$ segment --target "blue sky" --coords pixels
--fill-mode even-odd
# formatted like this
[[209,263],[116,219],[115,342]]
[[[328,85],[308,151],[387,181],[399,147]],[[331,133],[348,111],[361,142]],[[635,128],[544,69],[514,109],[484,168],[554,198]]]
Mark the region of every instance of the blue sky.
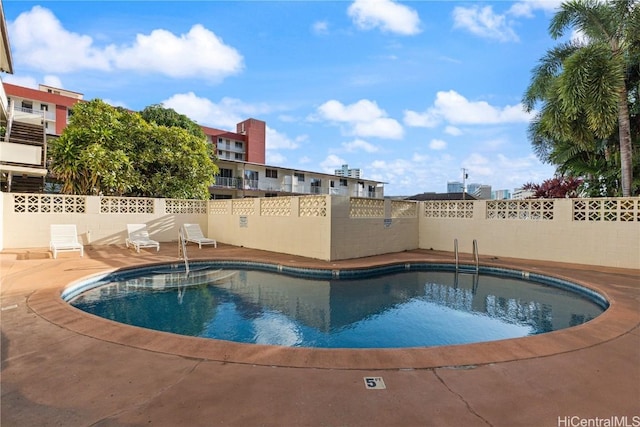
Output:
[[349,1],[99,1],[35,2],[3,0],[14,65],[14,75],[3,74],[3,81],[34,88],[43,83],[83,93],[86,99],[98,98],[136,111],[160,102],[204,125],[233,131],[237,122],[252,117],[267,122],[267,164],[330,173],[344,164],[361,169],[363,177],[385,182],[385,195],[411,195],[428,191],[446,192],[447,181],[461,181],[463,167],[469,175],[468,182],[491,185],[493,190],[517,188],[528,182],[540,182],[553,176],[554,168],[541,163],[533,154],[526,130],[532,115],[524,112],[520,103],[534,67],[547,50],[556,44],[546,30],[559,1],[490,2],[361,0]]

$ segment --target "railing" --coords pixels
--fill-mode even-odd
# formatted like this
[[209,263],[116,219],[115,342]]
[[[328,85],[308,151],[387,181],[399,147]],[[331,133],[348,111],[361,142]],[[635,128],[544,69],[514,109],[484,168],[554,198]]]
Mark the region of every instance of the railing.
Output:
[[215,178],[214,184],[215,186],[219,186],[231,188],[236,188],[239,186],[238,182],[238,178],[223,177],[219,176],[215,176],[214,178]]
[[455,269],[456,273],[458,272],[459,268],[459,262],[458,243],[458,238],[454,239],[454,249],[455,265]]
[[45,110],[35,110],[32,108],[27,108],[15,106],[14,111],[22,113],[31,114],[40,116],[44,118],[45,114]]
[[245,152],[244,148],[240,148],[235,146],[235,145],[221,143],[217,143],[216,147],[218,150],[236,153],[240,153],[244,154]]
[[477,241],[475,238],[473,241],[473,254],[475,262],[476,269],[476,273],[480,272],[479,271],[479,258]]
[[186,240],[184,234],[183,227],[179,227],[178,250],[178,258],[182,258],[184,261],[186,274],[188,277],[190,269],[188,257],[186,249]]
[[[479,272],[479,261],[478,246],[477,241],[475,238],[473,241],[473,256],[475,264],[475,273],[478,274]],[[457,237],[454,241],[454,248],[455,266],[455,270],[457,274],[459,270],[459,262],[458,241]]]

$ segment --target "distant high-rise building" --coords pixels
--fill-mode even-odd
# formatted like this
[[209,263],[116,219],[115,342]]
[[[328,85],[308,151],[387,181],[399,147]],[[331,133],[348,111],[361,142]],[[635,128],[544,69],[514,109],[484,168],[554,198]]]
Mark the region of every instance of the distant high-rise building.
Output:
[[505,189],[501,190],[498,190],[494,191],[492,195],[492,199],[497,200],[504,200],[509,199],[511,198],[511,194],[509,190]]
[[468,193],[474,195],[478,199],[491,199],[491,185],[475,184],[470,184],[468,188]]
[[483,184],[477,183],[468,183],[466,189],[467,193],[474,194],[482,185]]
[[516,199],[520,200],[529,198],[535,194],[535,192],[530,190],[524,190],[521,188],[517,188],[519,189],[514,189],[514,191],[511,197],[511,199]]
[[464,189],[463,183],[458,181],[450,181],[448,182],[447,183],[447,193],[462,193]]
[[348,164],[343,164],[341,169],[336,169],[335,171],[335,175],[338,176],[356,178],[360,178],[361,173],[361,169],[350,169],[348,168]]

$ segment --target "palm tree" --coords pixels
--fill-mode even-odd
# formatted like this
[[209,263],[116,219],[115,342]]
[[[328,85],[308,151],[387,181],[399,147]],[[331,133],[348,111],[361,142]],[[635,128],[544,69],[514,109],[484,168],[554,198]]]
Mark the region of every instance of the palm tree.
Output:
[[596,0],[572,0],[562,4],[549,26],[550,35],[555,39],[561,38],[568,29],[578,30],[583,39],[564,43],[548,52],[533,71],[532,81],[525,94],[523,101],[528,112],[532,111],[538,101],[544,104],[529,130],[536,149],[570,142],[584,150],[591,151],[603,139],[611,138],[617,127],[618,134],[622,195],[627,197],[632,195],[633,175],[633,155],[630,120],[629,103],[639,101],[631,99],[627,86],[629,68],[638,66],[637,62],[640,36],[640,9],[636,0],[614,0],[607,2]]

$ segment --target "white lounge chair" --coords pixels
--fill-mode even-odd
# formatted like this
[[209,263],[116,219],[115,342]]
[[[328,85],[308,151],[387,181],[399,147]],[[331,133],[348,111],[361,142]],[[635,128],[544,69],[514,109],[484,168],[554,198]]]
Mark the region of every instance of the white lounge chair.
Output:
[[204,236],[199,224],[184,224],[183,227],[184,233],[184,237],[186,242],[190,242],[197,243],[200,249],[204,243],[206,246],[207,244],[212,245],[217,248],[217,241],[214,239],[208,238]]
[[75,224],[52,224],[50,227],[50,249],[53,254],[53,259],[57,258],[58,252],[67,251],[80,251],[81,258],[84,252],[83,245],[78,240],[78,236],[76,226]]
[[128,236],[125,241],[126,247],[133,246],[139,254],[141,248],[151,248],[155,247],[158,252],[160,247],[159,242],[154,240],[150,239],[148,231],[145,224],[127,224]]

